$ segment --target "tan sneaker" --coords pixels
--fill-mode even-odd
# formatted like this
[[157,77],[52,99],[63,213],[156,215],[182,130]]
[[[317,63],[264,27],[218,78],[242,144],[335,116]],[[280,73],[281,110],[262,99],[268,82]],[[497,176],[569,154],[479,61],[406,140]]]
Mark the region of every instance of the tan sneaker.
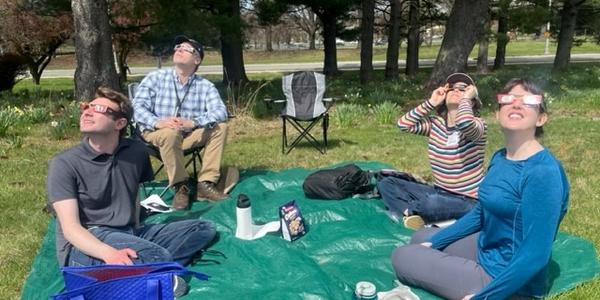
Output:
[[416,215],[412,215],[410,216],[405,216],[403,219],[403,223],[406,228],[411,228],[409,229],[417,230],[423,228],[425,224],[425,222],[420,216]]
[[197,189],[197,196],[198,200],[203,201],[201,200],[218,201],[223,200],[227,198],[228,198],[228,196],[217,190],[215,184],[211,182],[207,181],[200,181],[202,182],[198,182]]
[[189,189],[187,185],[187,182],[183,182],[175,185],[176,189],[177,190],[172,202],[172,208],[175,210],[182,210],[187,208],[189,204]]

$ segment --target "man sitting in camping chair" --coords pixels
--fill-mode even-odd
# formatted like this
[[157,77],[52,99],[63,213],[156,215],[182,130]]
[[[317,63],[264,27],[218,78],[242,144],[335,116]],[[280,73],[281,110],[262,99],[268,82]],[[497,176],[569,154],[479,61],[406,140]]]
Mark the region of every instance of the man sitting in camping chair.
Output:
[[[275,100],[274,103],[285,103],[285,107],[281,114],[283,128],[282,135],[282,153],[288,154],[292,149],[298,145],[301,140],[305,139],[321,153],[325,155],[327,148],[327,132],[329,121],[328,106],[323,102],[331,102],[333,98],[324,98],[325,88],[325,75],[316,72],[308,71],[301,71],[287,75],[282,78],[282,88],[287,100]],[[323,142],[319,141],[309,132],[319,123],[317,122],[322,121],[323,137]],[[288,145],[286,124],[289,124],[298,131],[299,135]],[[271,101],[271,99],[265,99],[265,101]]]
[[202,45],[198,41],[179,35],[175,40],[173,60],[174,68],[155,71],[147,75],[137,88],[134,103],[134,116],[145,140],[158,147],[168,175],[169,185],[174,187],[176,191],[172,205],[174,209],[186,209],[189,203],[188,174],[185,167],[183,150],[204,145],[202,164],[197,186],[198,198],[214,201],[226,199],[227,195],[217,189],[216,184],[221,176],[220,167],[226,139],[228,112],[215,86],[209,81],[195,74],[204,56]]

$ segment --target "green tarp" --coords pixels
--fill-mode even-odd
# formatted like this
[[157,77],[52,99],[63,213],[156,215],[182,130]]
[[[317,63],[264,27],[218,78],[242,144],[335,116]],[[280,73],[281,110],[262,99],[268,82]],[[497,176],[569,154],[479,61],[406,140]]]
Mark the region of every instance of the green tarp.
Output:
[[[195,202],[189,211],[152,216],[146,222],[166,222],[190,218],[204,218],[216,223],[220,238],[210,249],[223,253],[226,257],[213,253],[206,253],[201,260],[189,268],[211,275],[210,281],[191,280],[191,291],[184,299],[351,299],[355,283],[364,280],[373,282],[380,291],[393,289],[395,279],[389,259],[393,249],[408,242],[412,232],[399,224],[392,223],[384,213],[384,206],[380,200],[347,199],[339,201],[311,200],[304,197],[302,187],[303,179],[314,170],[295,168],[278,172],[253,170],[241,172],[240,182],[233,191],[230,199],[219,203]],[[252,201],[254,223],[264,223],[278,219],[278,206],[296,199],[308,226],[308,235],[290,243],[274,233],[253,241],[235,239],[235,200],[240,193],[246,193]],[[551,267],[552,294],[560,293],[596,276],[600,271],[594,248],[589,242],[561,232],[554,245],[553,260]],[[44,299],[60,291],[64,287],[55,257],[54,234],[55,221],[51,221],[39,253],[35,259],[22,293],[23,299]],[[375,162],[356,162],[362,169],[378,169],[390,166]],[[438,299],[424,291],[413,289],[423,299]]]

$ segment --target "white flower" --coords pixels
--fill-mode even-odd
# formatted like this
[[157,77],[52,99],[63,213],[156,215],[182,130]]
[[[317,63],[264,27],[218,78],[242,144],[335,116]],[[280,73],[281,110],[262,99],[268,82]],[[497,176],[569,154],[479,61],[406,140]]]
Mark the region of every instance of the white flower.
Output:
[[57,127],[58,126],[58,122],[57,121],[53,121],[49,124],[53,127]]

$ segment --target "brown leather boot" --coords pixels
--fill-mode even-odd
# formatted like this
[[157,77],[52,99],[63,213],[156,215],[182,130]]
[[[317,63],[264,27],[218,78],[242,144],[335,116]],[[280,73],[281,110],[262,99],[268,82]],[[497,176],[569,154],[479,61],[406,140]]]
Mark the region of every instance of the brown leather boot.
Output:
[[187,208],[189,204],[189,189],[187,185],[187,182],[183,182],[179,183],[174,185],[174,186],[176,190],[172,203],[172,208],[175,210],[180,210],[187,209]]
[[217,190],[214,183],[207,181],[201,181],[203,182],[198,182],[197,189],[198,200],[202,201],[203,200],[205,199],[211,201],[219,201],[228,198],[228,196]]

